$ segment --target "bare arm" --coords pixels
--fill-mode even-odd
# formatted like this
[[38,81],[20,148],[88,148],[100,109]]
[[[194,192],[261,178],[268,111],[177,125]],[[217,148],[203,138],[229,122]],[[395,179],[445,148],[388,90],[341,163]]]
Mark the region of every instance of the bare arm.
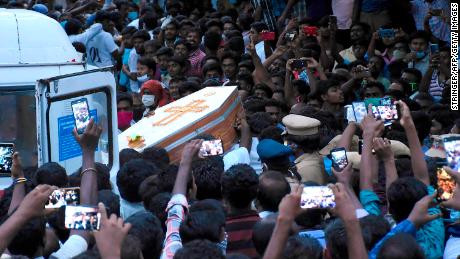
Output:
[[429,185],[430,183],[427,164],[426,165],[424,154],[418,137],[417,132],[408,107],[403,101],[397,101],[400,107],[401,113],[401,118],[400,122],[404,129],[407,137],[411,155],[411,162],[412,170],[414,173],[415,178],[423,182],[424,184]]
[[344,147],[348,152],[350,149],[353,137],[356,131],[357,126],[354,122],[350,122],[347,126],[343,132],[341,137],[337,145],[339,147]]
[[202,140],[193,140],[185,146],[182,152],[182,157],[179,168],[177,177],[174,185],[172,194],[181,194],[186,196],[187,192],[187,184],[190,178],[191,166],[193,159],[197,154],[202,144]]
[[376,42],[379,37],[379,36],[377,32],[374,32],[372,36],[371,40],[368,47],[367,54],[369,58],[369,59],[374,56],[375,56],[375,48]]
[[374,148],[377,155],[382,162],[383,160],[385,170],[386,178],[386,190],[388,190],[389,186],[395,181],[396,181],[398,177],[396,168],[394,155],[392,150],[391,148],[391,144],[389,140],[380,138],[375,138],[373,142]]
[[372,182],[373,178],[373,164],[372,160],[374,160],[372,153],[373,140],[379,130],[383,128],[383,122],[375,119],[372,114],[371,109],[369,109],[369,114],[364,118],[362,122],[363,134],[363,147],[361,160],[360,181],[360,190],[373,190],[373,186]]
[[254,83],[256,84],[261,83],[263,82],[273,90],[275,90],[275,87],[271,80],[271,78],[267,70],[262,63],[260,58],[257,54],[256,50],[255,49],[255,45],[251,39],[251,42],[248,47],[248,50],[252,58],[255,68],[254,72],[253,73]]
[[291,59],[287,61],[286,68],[285,81],[284,88],[284,92],[285,98],[287,102],[288,106],[292,107],[296,102],[294,94],[294,90],[292,86],[291,79],[291,69],[292,59]]
[[[11,203],[10,204],[8,212],[8,215],[12,214],[15,209],[19,207],[22,201],[26,195],[26,191],[25,186],[26,182],[22,182],[14,185],[14,186]],[[11,170],[11,175],[14,181],[14,179],[24,178],[24,174],[22,168],[20,160],[19,153],[18,154],[17,152],[13,154],[13,164]]]

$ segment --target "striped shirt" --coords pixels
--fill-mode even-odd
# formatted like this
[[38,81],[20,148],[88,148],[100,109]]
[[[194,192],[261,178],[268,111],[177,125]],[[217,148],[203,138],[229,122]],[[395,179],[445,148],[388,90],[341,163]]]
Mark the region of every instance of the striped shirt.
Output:
[[442,95],[443,90],[446,84],[447,80],[442,82],[439,79],[439,71],[435,70],[432,75],[429,88],[429,94],[434,97],[441,97]]
[[267,25],[269,29],[269,31],[275,31],[276,25],[276,20],[274,14],[272,5],[270,0],[251,0],[251,3],[254,9],[256,9],[260,6],[262,10],[262,16],[263,20]]
[[258,212],[250,210],[242,214],[236,215],[228,215],[226,221],[226,231],[228,235],[228,239],[227,254],[236,253],[240,253],[246,255],[251,258],[254,258],[258,256],[258,254],[252,241],[253,227],[260,219]]
[[179,233],[180,223],[184,220],[186,212],[187,212],[188,204],[187,200],[185,196],[181,194],[175,194],[171,199],[168,204],[166,209],[168,216],[166,222],[167,229],[165,238],[163,246],[163,250],[161,255],[161,259],[172,259],[177,251],[182,248],[182,243],[181,238]]

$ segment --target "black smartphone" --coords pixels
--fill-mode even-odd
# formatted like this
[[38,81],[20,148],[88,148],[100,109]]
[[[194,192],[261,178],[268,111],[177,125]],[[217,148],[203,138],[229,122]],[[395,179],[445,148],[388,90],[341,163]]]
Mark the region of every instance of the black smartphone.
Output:
[[97,207],[83,206],[66,206],[65,211],[65,228],[69,229],[78,230],[82,230],[91,231],[100,229],[100,223],[101,215],[99,212]]
[[301,202],[300,207],[304,209],[320,209],[335,208],[335,197],[332,191],[333,190],[326,186],[305,186],[303,190],[301,197]]
[[444,137],[443,140],[444,148],[446,152],[447,164],[447,165],[455,171],[460,171],[460,136],[454,136],[450,137]]
[[336,148],[330,151],[331,161],[332,159],[332,164],[333,168],[337,171],[341,171],[348,165],[348,161],[345,148],[341,147],[342,148]]
[[221,139],[215,139],[217,140],[203,141],[202,145],[200,149],[200,154],[205,157],[210,156],[222,155],[224,152],[223,143]]
[[63,188],[56,190],[50,195],[49,199],[45,205],[45,209],[50,209],[59,208],[63,206],[71,205],[76,206],[74,205],[79,205],[80,197],[80,188],[78,187],[74,187],[72,188]]
[[438,188],[437,195],[437,200],[441,202],[444,201],[449,200],[453,195],[454,191],[456,187],[456,183],[454,179],[441,167],[440,167],[438,168],[437,169],[437,184]]
[[11,169],[13,164],[14,144],[12,143],[0,143],[0,174],[7,175],[9,176],[11,173]]
[[300,59],[296,59],[294,60],[293,60],[292,64],[292,68],[297,69],[301,69],[307,66],[307,60]]
[[72,111],[74,116],[75,124],[77,131],[78,134],[83,134],[84,131],[90,120],[90,113],[87,98],[82,98],[71,102]]

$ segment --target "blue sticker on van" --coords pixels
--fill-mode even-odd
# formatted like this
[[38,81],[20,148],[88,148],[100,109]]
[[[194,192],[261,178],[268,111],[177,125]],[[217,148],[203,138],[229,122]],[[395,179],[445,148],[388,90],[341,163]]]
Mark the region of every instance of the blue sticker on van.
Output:
[[[67,115],[69,116],[58,117],[58,125],[59,147],[59,162],[63,161],[83,155],[79,145],[75,139],[72,132],[75,126],[75,121],[73,115]],[[90,116],[95,119],[95,122],[97,122],[97,110],[90,110]]]

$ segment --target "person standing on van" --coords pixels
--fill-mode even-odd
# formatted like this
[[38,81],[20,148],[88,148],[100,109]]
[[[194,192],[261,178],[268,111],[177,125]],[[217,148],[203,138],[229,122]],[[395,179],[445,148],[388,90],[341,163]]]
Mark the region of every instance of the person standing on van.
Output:
[[118,47],[109,31],[113,31],[113,27],[115,26],[110,13],[105,11],[99,11],[96,13],[95,22],[100,24],[101,22],[103,30],[89,39],[86,45],[86,49],[88,64],[98,67],[102,67],[111,66],[115,65],[119,55],[118,51]]

